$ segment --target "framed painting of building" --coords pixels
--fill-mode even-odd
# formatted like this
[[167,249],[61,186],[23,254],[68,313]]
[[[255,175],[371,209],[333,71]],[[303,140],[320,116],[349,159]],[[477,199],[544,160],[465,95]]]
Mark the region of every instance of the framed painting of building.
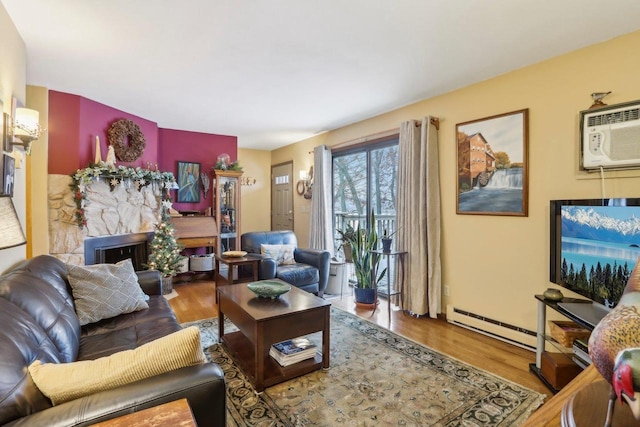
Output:
[[178,161],[178,166],[177,183],[179,188],[177,192],[177,202],[186,203],[196,203],[200,202],[200,187],[199,183],[200,169],[200,163]]
[[457,214],[528,216],[528,109],[524,109],[462,123],[456,125],[457,151]]

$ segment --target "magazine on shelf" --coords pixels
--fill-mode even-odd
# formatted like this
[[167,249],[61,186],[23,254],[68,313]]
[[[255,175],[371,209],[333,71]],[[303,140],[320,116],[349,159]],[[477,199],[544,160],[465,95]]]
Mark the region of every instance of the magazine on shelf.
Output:
[[317,351],[317,347],[312,341],[305,337],[301,337],[276,343],[271,346],[269,354],[282,366],[287,366],[314,357]]

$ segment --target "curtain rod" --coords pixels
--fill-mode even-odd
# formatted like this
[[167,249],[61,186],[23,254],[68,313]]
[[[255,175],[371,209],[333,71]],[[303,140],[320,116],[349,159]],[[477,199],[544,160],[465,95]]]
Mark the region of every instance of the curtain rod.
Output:
[[[439,129],[439,118],[433,117],[431,118],[430,119],[430,124],[435,126],[438,131]],[[415,124],[416,128],[417,127],[421,126],[422,123],[420,121],[416,121]]]
[[392,129],[380,132],[366,136],[347,141],[339,143],[331,147],[333,149],[338,148],[342,148],[357,144],[365,143],[370,141],[379,139],[391,136],[399,133],[399,128]]
[[[331,147],[333,149],[338,148],[342,148],[357,144],[365,143],[371,141],[391,136],[399,133],[399,128],[395,128],[366,136],[343,142],[337,144]],[[430,123],[435,126],[438,131],[439,129],[439,118],[435,117],[430,117]],[[416,121],[416,127],[421,126],[421,121]]]

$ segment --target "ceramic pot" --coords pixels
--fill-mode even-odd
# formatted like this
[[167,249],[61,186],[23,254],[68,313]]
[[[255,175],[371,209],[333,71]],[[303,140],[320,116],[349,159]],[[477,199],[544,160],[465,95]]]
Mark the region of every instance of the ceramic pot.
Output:
[[172,275],[167,277],[162,277],[161,281],[162,283],[162,294],[165,295],[172,293],[173,289],[172,283],[173,279]]
[[564,297],[561,291],[557,289],[553,288],[548,288],[548,289],[544,291],[543,295],[545,299],[553,301],[559,301],[563,299]]
[[352,255],[352,248],[350,243],[345,243],[344,242],[343,247],[345,262],[351,263],[353,262]]
[[376,303],[377,299],[377,289],[373,288],[354,288],[355,298],[355,302],[362,304],[370,304],[372,305]]
[[383,248],[383,252],[388,253],[391,251],[392,238],[381,238],[381,240]]

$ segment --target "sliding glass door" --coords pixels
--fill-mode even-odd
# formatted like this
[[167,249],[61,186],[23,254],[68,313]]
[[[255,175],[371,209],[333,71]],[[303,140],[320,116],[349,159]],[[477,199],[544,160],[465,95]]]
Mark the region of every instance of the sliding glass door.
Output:
[[[381,236],[385,230],[390,234],[395,231],[396,216],[398,142],[398,137],[371,145],[337,153],[333,155],[333,201],[334,229],[345,231],[349,225],[356,229],[360,226],[366,228],[370,226],[367,222],[371,209],[375,213],[377,233]],[[336,240],[336,250],[340,242]]]

